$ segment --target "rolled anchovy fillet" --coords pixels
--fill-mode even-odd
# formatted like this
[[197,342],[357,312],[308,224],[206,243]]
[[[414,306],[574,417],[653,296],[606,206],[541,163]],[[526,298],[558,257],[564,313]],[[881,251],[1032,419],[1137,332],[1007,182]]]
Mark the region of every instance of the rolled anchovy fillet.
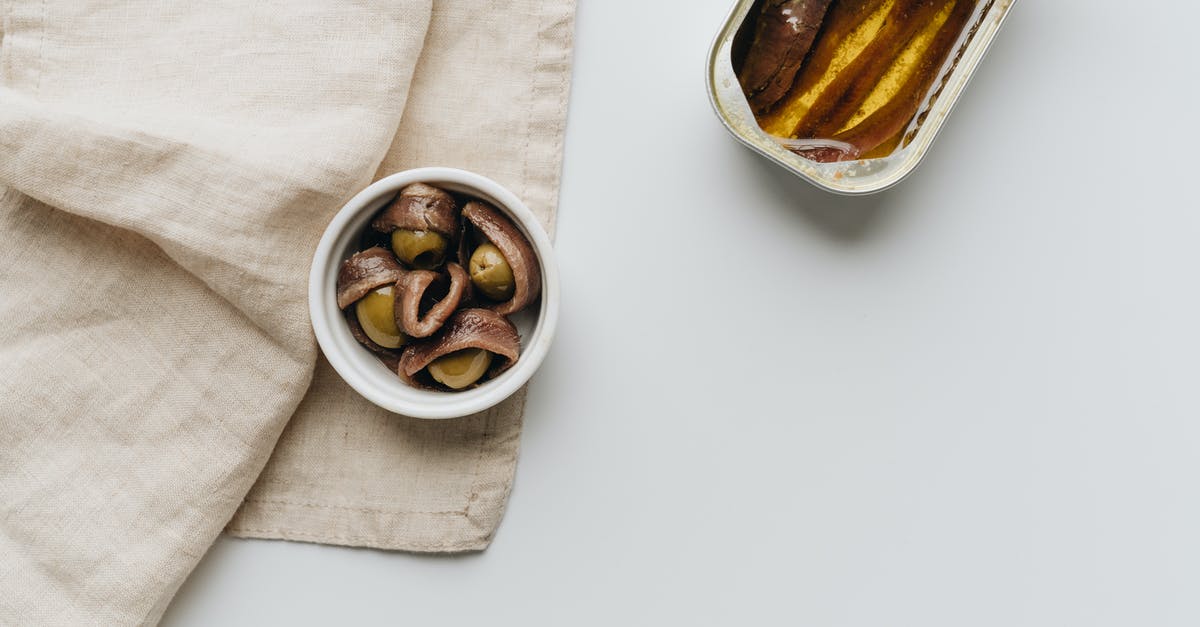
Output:
[[[420,270],[409,272],[398,283],[399,296],[396,300],[396,319],[404,333],[415,338],[423,338],[432,335],[439,330],[455,311],[463,300],[469,280],[467,273],[460,265],[452,262],[447,265],[445,276],[434,271]],[[443,285],[448,281],[448,292],[430,306],[422,317],[422,306],[433,300],[429,289],[440,281]]]
[[[512,270],[515,284],[513,295],[508,301],[487,304],[489,308],[505,316],[520,311],[538,299],[541,287],[541,268],[533,248],[519,229],[496,209],[481,201],[470,201],[463,209],[462,214],[464,221],[475,229],[500,250]],[[461,263],[465,265],[472,252],[465,247],[469,237],[464,237],[460,253]]]
[[401,279],[405,271],[396,260],[391,252],[381,247],[373,247],[366,250],[356,253],[344,262],[340,268],[336,284],[337,304],[340,309],[345,309],[365,296],[372,290],[385,285],[394,284]]
[[448,320],[439,333],[428,339],[407,346],[401,354],[397,372],[406,381],[418,387],[433,389],[444,389],[428,374],[427,367],[436,359],[465,349],[480,349],[488,351],[495,356],[487,373],[480,382],[497,376],[515,364],[520,355],[520,338],[516,328],[502,315],[488,309],[472,308],[459,311]]
[[754,112],[763,114],[785,96],[792,86],[798,71],[812,46],[832,0],[765,0],[755,25],[755,32],[739,76],[744,91]]
[[445,191],[425,183],[414,183],[403,188],[394,202],[371,222],[371,229],[387,233],[400,229],[419,231],[432,231],[451,239],[457,234],[458,228],[456,213],[457,206],[453,197]]

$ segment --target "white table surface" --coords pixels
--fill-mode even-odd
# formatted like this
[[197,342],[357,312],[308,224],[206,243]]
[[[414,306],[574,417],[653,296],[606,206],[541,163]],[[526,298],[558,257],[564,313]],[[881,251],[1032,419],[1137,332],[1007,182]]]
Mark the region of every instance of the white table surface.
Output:
[[359,624],[797,624],[829,626],[1197,625],[1200,615],[1200,236],[1196,49],[1200,4],[1178,0],[1145,6],[1110,0],[1022,0],[921,170],[894,191],[858,200],[818,192],[734,143],[710,112],[703,85],[704,54],[733,0],[685,3],[581,0],[558,239],[565,294],[561,334],[531,393],[515,490],[493,547],[481,554],[446,559],[282,542],[219,540],[166,614],[166,625]]

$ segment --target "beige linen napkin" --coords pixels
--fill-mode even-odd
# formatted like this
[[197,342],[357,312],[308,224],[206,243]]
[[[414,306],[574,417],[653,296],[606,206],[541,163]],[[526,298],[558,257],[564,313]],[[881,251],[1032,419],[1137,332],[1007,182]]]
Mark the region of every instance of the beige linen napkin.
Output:
[[475,168],[514,188],[550,226],[555,206],[573,13],[571,0],[526,0],[504,3],[423,0],[359,3],[292,2],[0,1],[0,444],[0,624],[155,622],[181,582],[245,499],[229,528],[238,534],[429,551],[484,548],[497,525],[512,479],[524,397],[463,422],[421,422],[383,414],[358,399],[321,363],[308,326],[304,286],[311,250],[333,211],[377,174],[416,164]]
[[[282,436],[268,466],[228,529],[234,535],[301,540],[417,551],[456,551],[484,549],[500,521],[515,471],[524,400],[524,390],[493,410],[465,420],[445,422],[401,418],[376,408],[349,389],[322,358],[311,390]],[[429,164],[455,166],[483,173],[510,187],[552,230],[556,204],[569,80],[574,2],[528,0],[503,3],[509,17],[502,27],[492,19],[479,19],[479,2],[454,0],[435,3],[428,35],[397,136],[379,171],[380,175]]]

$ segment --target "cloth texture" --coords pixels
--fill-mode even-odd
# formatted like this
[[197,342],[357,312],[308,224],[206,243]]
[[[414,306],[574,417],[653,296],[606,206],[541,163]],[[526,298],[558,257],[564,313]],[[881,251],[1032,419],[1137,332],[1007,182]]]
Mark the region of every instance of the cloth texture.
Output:
[[525,392],[490,411],[456,421],[421,421],[385,413],[357,397],[320,358],[307,318],[306,272],[323,227],[342,204],[377,176],[424,164],[463,167],[495,178],[525,200],[550,230],[554,223],[570,68],[574,0],[487,2],[412,0],[165,3],[157,0],[0,0],[0,476],[0,624],[156,623],[180,584],[224,527],[238,535],[430,552],[480,550],[491,542],[513,482]]

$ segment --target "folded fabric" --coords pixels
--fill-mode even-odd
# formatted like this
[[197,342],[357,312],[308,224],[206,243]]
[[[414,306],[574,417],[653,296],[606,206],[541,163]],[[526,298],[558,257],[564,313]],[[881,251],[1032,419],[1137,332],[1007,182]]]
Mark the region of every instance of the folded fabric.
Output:
[[[301,540],[418,551],[464,551],[486,548],[500,521],[515,471],[524,402],[524,390],[491,411],[463,420],[433,422],[399,417],[376,408],[349,389],[321,359],[310,391],[281,438],[269,464],[228,530],[235,535]],[[429,31],[396,139],[379,169],[378,176],[425,165],[447,165],[484,173],[510,188],[529,205],[551,232],[554,225],[569,85],[574,3],[559,0],[507,1],[502,12],[481,13],[478,2],[455,0],[434,3]]]
[[305,283],[311,253],[330,215],[377,174],[420,164],[471,168],[511,186],[552,226],[568,83],[572,1],[524,1],[484,14],[476,3],[415,0],[363,3],[301,1],[184,3],[49,0],[0,3],[0,316],[0,597],[0,624],[155,622],[182,581],[227,522],[236,534],[427,551],[473,550],[488,545],[513,480],[523,395],[486,414],[459,421],[423,422],[382,413],[353,395],[319,359],[306,314]]

